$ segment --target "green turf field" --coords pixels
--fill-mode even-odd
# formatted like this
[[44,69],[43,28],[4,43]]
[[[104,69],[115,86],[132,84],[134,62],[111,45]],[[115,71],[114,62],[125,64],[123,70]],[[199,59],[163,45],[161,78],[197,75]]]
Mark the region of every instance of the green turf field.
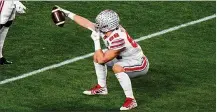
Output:
[[[17,16],[16,20],[10,30],[6,39],[4,50],[4,56],[15,63],[11,65],[0,66],[0,81],[39,69],[74,57],[83,55],[94,51],[93,43],[90,37],[91,32],[77,25],[72,21],[68,20],[64,28],[59,28],[52,23],[51,16],[51,9],[56,4],[73,12],[81,15],[93,21],[96,15],[101,11],[105,9],[112,9],[119,13],[121,19],[121,23],[133,38],[137,38],[188,22],[215,14],[216,5],[215,1],[211,2],[33,2],[29,1],[24,3],[28,9],[26,14]],[[216,21],[213,19],[172,32],[139,42],[150,62],[150,68],[147,76],[132,79],[133,90],[139,106],[131,112],[215,112],[216,108],[216,68]],[[27,78],[0,85],[0,112],[21,112],[42,111],[46,112],[85,111],[118,111],[125,99],[124,94],[117,80],[112,71],[108,71],[108,86],[109,94],[106,96],[86,96],[82,94],[83,90],[88,89],[97,82],[91,57],[54,69],[43,72]]]

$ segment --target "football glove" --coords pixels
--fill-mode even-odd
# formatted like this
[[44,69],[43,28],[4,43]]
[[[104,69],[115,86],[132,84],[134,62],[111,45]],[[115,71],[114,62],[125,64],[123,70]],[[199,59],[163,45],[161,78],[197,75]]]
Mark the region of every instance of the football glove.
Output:
[[101,50],[100,39],[100,33],[92,30],[92,32],[91,37],[94,42],[95,51],[99,50],[100,48]]
[[58,9],[64,13],[66,17],[68,17],[73,20],[74,20],[74,16],[77,15],[73,13],[60,7],[56,5],[55,5]]
[[100,33],[95,31],[92,31],[91,37],[93,41],[96,41],[100,39]]
[[25,13],[26,7],[19,1],[14,1],[15,8],[17,12],[18,13],[22,14]]

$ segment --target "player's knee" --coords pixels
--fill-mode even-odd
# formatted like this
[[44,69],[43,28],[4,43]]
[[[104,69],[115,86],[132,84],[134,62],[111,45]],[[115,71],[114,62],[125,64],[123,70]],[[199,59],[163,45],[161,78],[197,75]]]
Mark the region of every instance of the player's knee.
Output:
[[97,60],[98,63],[103,65],[104,63],[105,65],[105,61],[101,60]]
[[116,73],[124,72],[125,71],[123,67],[117,64],[116,64],[112,67],[112,69],[116,75]]
[[3,25],[6,27],[10,27],[11,26],[13,21],[8,21]]
[[93,59],[93,62],[98,63],[96,59]]

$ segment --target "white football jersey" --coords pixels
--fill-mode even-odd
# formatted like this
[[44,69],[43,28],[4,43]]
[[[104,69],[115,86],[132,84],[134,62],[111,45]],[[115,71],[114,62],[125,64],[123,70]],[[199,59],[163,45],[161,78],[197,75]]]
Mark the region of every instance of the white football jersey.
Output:
[[14,0],[0,0],[0,24],[5,24],[7,21],[15,19],[15,11],[16,13],[15,9]]
[[139,44],[138,44],[131,38],[123,27],[121,27],[117,30],[113,31],[111,35],[109,37],[103,36],[105,37],[102,37],[105,44],[108,49],[117,50],[123,49],[122,50],[120,54],[120,57],[121,55],[122,59],[138,59],[138,58],[140,59],[145,56],[144,55],[142,50]]

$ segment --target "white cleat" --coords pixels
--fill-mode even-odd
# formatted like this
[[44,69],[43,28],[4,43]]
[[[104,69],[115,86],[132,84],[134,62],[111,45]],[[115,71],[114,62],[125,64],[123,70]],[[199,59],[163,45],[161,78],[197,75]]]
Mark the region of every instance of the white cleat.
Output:
[[137,103],[135,99],[130,98],[126,98],[126,99],[123,105],[120,109],[121,110],[129,110],[134,108],[137,107]]
[[107,95],[108,93],[108,91],[106,87],[101,87],[99,84],[89,90],[83,92],[83,94],[90,95]]

